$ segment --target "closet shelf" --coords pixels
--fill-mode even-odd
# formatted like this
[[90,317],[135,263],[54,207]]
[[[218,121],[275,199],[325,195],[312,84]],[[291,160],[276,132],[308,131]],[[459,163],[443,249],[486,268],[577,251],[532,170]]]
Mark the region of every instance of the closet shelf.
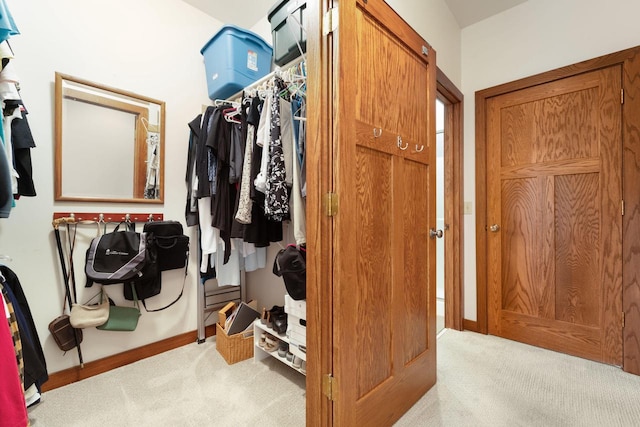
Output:
[[287,336],[280,335],[274,330],[261,323],[260,319],[258,319],[253,323],[254,331],[254,361],[260,361],[265,359],[270,356],[278,360],[298,372],[306,376],[306,371],[299,367],[294,366],[292,362],[283,357],[279,356],[277,349],[270,352],[259,346],[260,336],[263,331],[271,335],[280,341],[282,341],[290,345],[290,341]]

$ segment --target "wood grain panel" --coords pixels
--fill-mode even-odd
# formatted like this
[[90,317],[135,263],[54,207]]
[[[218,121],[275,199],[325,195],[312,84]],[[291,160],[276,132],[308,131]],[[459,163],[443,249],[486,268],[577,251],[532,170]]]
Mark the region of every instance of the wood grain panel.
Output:
[[[429,122],[431,118],[423,113],[427,110],[428,95],[427,66],[421,59],[399,44],[395,47],[400,51],[398,67],[398,75],[394,76],[404,84],[397,86],[398,108],[398,133],[404,138],[414,140],[428,152],[429,141],[427,137],[427,133],[430,126]],[[413,150],[413,145],[408,148]]]
[[401,72],[398,46],[385,33],[383,28],[369,17],[359,13],[356,20],[358,32],[362,35],[358,39],[359,43],[365,42],[367,46],[358,46],[358,49],[371,49],[376,55],[361,55],[359,61],[355,61],[357,65],[359,84],[357,89],[358,93],[355,100],[356,104],[356,119],[369,123],[397,134],[398,130],[398,120],[400,103],[402,99],[397,92],[397,87],[391,84],[381,84],[379,83],[393,81]]
[[599,190],[598,174],[565,175],[556,179],[555,224],[556,248],[556,320],[591,326],[600,326],[601,314],[601,288],[598,262],[600,249],[600,225],[601,215],[598,202]]
[[539,231],[534,225],[539,223],[538,195],[540,190],[535,179],[508,180],[502,183],[502,246],[502,310],[531,315],[537,315],[538,308],[537,288],[539,284],[537,270],[537,258],[539,245],[537,239]]
[[359,333],[357,338],[358,360],[358,398],[364,395],[390,376],[392,356],[392,320],[389,304],[393,297],[392,290],[392,225],[384,213],[393,212],[391,156],[365,148],[358,147],[356,153],[356,162],[357,178],[356,184],[357,204],[357,220],[358,226],[355,231],[358,266],[357,299],[354,307],[357,311],[357,329]]
[[553,319],[546,319],[503,311],[501,315],[501,337],[529,344],[534,341],[536,346],[556,351],[560,349],[564,353],[593,360],[597,360],[601,355],[601,344],[600,329],[569,323],[560,323]]
[[[538,100],[529,100],[529,102],[506,106],[501,110],[502,122],[509,124],[502,129],[502,166],[512,166],[593,157],[598,157],[598,101],[598,86],[596,86]],[[594,83],[593,79],[587,79],[584,83],[591,87]]]
[[555,219],[555,177],[542,175],[537,179],[540,190],[538,201],[540,208],[540,228],[538,231],[537,266],[537,275],[538,285],[536,294],[538,309],[538,317],[549,319],[555,319],[556,294],[554,285],[556,272],[554,259],[556,258],[555,245],[555,227],[554,223]]
[[430,164],[431,153],[424,140],[420,141],[402,137],[398,140],[399,135],[388,129],[378,128],[368,123],[357,120],[356,125],[357,144],[361,146],[365,146],[374,150],[426,164]]
[[602,346],[601,360],[605,363],[621,366],[623,354],[622,341],[622,224],[621,206],[622,202],[622,113],[620,94],[622,67],[618,66],[601,70],[600,77],[599,126],[598,132],[602,173],[600,177],[600,209],[602,214],[601,255],[603,259],[600,274],[600,280],[603,285],[602,294]]
[[331,218],[325,215],[322,204],[323,196],[332,189],[333,172],[332,113],[334,97],[327,89],[332,86],[331,40],[322,36],[321,19],[327,7],[326,1],[310,1],[307,5],[305,20],[307,40],[307,65],[308,77],[307,100],[307,136],[306,159],[308,165],[314,165],[307,168],[307,208],[306,212],[307,244],[307,351],[306,408],[307,427],[327,427],[332,425],[332,402],[322,394],[322,379],[324,374],[333,372],[333,314],[334,310],[332,278],[334,268],[333,227]]
[[501,152],[501,167],[513,166],[517,166],[534,163],[535,154],[538,150],[538,141],[535,137],[534,132],[535,126],[533,116],[534,105],[531,103],[526,103],[505,107],[500,110],[501,117],[500,122],[507,124],[501,128],[501,139],[503,142]]
[[504,179],[530,178],[543,175],[553,176],[579,174],[600,172],[600,158],[593,158],[591,159],[565,160],[559,161],[547,162],[536,164],[507,167],[501,169],[501,178]]
[[623,307],[625,322],[623,333],[624,337],[624,360],[623,367],[625,371],[640,375],[640,192],[634,183],[640,182],[640,48],[634,48],[624,64],[623,83],[625,91],[625,101],[623,107],[624,127],[623,131],[624,151],[624,186],[625,214],[623,218]]
[[552,97],[545,98],[534,103],[534,112],[533,119],[536,126],[534,134],[540,149],[534,162],[542,162],[597,157],[599,153],[598,144],[599,116],[598,110],[600,105],[598,101],[599,87],[596,86]]
[[403,235],[404,249],[404,268],[402,284],[404,299],[403,303],[404,313],[403,317],[404,341],[403,361],[406,365],[429,348],[429,318],[427,314],[436,307],[430,307],[429,294],[430,287],[414,281],[416,277],[428,277],[428,246],[429,240],[428,231],[430,222],[429,213],[429,167],[419,163],[409,161],[405,161],[402,173],[404,231]]

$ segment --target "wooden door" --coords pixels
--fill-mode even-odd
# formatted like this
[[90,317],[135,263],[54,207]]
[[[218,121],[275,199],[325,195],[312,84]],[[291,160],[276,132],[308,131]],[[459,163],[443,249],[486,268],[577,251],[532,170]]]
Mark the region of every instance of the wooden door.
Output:
[[489,333],[546,348],[615,365],[622,363],[622,317],[621,294],[622,268],[621,123],[621,66],[607,68],[516,91],[489,99],[487,104],[488,284]]
[[[318,45],[310,44],[310,58],[324,58],[329,67],[311,70],[308,78],[321,77],[320,91],[308,105],[318,113],[310,118],[308,129],[318,129],[318,144],[310,148],[312,157],[319,157],[318,170],[309,181],[337,195],[337,211],[328,223],[323,217],[310,222],[310,254],[317,248],[324,248],[319,259],[310,255],[308,278],[310,313],[320,324],[308,325],[313,336],[310,346],[307,417],[308,425],[373,426],[391,425],[435,383],[435,241],[429,238],[429,229],[435,227],[434,169],[430,166],[435,154],[435,52],[382,0],[342,2],[337,6],[338,24]],[[318,375],[332,374],[331,404],[322,401],[317,392]],[[325,194],[310,195],[310,206],[323,206],[322,199],[332,204]],[[326,357],[314,360],[314,344]],[[327,180],[322,171],[328,166],[331,178]],[[325,282],[323,273],[331,275],[330,283]],[[323,147],[324,132],[330,148]],[[321,103],[323,99],[330,104],[329,110]],[[332,304],[330,310],[323,302]]]

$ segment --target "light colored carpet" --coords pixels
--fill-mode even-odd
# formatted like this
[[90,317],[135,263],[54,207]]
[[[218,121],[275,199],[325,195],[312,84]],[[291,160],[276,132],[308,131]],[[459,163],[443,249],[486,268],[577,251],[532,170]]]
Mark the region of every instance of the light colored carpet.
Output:
[[211,338],[202,344],[193,343],[67,386],[46,392],[42,402],[28,412],[33,427],[68,427],[107,426],[111,427],[168,426],[265,426],[305,426],[305,377],[273,358],[254,363],[253,358],[229,366],[215,348],[215,341]]
[[640,426],[640,376],[628,374],[618,368],[495,337],[468,332],[447,330],[438,338],[437,368],[437,384],[405,414],[395,427],[424,426],[475,426],[504,426],[587,427]]
[[[617,368],[494,337],[467,332],[446,330],[438,339],[438,383],[397,423],[395,427],[430,426],[550,426],[640,426],[640,377],[625,373]],[[274,359],[254,363],[252,359],[229,366],[215,350],[215,341],[210,339],[203,344],[191,344],[46,393],[41,403],[28,411],[33,427],[142,426],[270,426],[305,426],[305,378]]]

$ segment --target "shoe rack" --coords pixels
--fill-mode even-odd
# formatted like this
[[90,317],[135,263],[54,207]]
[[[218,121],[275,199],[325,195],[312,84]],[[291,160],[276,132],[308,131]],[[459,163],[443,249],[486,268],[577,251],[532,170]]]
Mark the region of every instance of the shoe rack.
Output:
[[280,335],[272,328],[262,323],[261,319],[257,319],[253,324],[254,330],[254,361],[261,361],[273,357],[301,374],[306,375],[306,355],[302,352],[294,345],[286,334]]

